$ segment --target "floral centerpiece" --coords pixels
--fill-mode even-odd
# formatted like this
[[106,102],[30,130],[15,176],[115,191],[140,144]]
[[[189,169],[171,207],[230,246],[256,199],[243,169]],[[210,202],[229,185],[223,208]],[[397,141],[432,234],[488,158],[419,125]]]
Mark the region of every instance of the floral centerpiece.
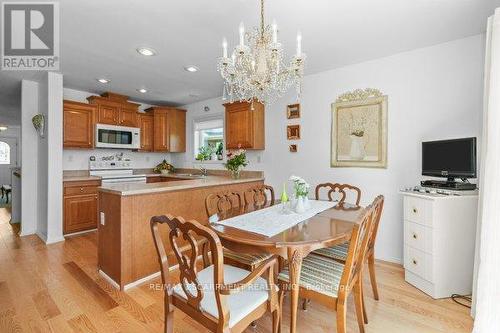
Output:
[[232,176],[234,179],[238,179],[240,176],[240,172],[242,168],[248,165],[248,162],[246,158],[246,152],[245,150],[240,148],[241,149],[239,149],[235,151],[228,151],[227,156],[227,161],[224,165],[226,169],[230,171]]
[[167,174],[174,171],[175,170],[173,166],[174,165],[169,164],[166,160],[164,160],[156,166],[153,170],[156,174],[157,173]]
[[310,208],[310,204],[308,198],[308,194],[310,189],[310,185],[303,178],[296,176],[292,175],[289,180],[293,182],[294,193],[297,201],[296,203],[295,210],[298,213],[302,213],[306,210]]

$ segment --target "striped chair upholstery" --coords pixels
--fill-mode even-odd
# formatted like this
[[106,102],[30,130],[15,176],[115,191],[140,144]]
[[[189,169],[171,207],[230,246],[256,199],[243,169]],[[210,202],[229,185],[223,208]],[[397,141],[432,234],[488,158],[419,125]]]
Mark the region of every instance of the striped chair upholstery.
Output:
[[347,243],[340,244],[332,247],[319,249],[313,252],[313,253],[339,261],[345,262],[347,258],[348,250],[349,246],[349,242],[345,242]]
[[259,265],[262,262],[270,258],[272,256],[268,254],[251,254],[234,252],[227,249],[224,249],[223,253],[225,258],[228,258],[233,260],[246,266],[254,267]]
[[[337,297],[339,284],[344,270],[344,264],[343,264],[320,255],[310,254],[303,259],[299,285],[303,288],[315,291],[319,293],[324,294],[330,297]],[[288,268],[286,268],[280,272],[279,279],[289,283],[289,273]]]

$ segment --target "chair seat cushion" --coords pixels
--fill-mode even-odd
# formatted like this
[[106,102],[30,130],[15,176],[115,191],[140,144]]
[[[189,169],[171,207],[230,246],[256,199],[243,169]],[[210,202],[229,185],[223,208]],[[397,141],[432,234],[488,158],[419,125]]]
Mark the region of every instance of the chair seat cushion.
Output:
[[250,266],[254,266],[270,258],[272,256],[269,254],[251,254],[234,252],[226,249],[224,249],[224,257],[229,258],[245,265]]
[[[310,254],[303,259],[299,285],[303,288],[315,291],[331,297],[337,297],[340,282],[344,269],[344,265],[330,258],[314,254]],[[287,267],[280,273],[278,278],[283,281],[289,282],[289,272]]]
[[[224,297],[226,297],[230,315],[229,322],[229,328],[235,325],[269,299],[268,295],[267,281],[259,277],[254,283],[244,290],[238,293]],[[214,266],[212,265],[198,272],[197,276],[200,286],[203,288],[204,296],[201,302],[201,309],[217,319],[219,316],[214,290]],[[224,265],[224,283],[227,284],[238,282],[250,274],[249,271],[228,265]],[[177,284],[173,289],[173,293],[186,300],[188,300],[182,288],[181,284]],[[194,295],[196,295],[196,286],[193,284],[188,286],[188,290]]]
[[333,247],[319,249],[312,252],[315,254],[321,255],[326,257],[345,262],[347,259],[349,244],[349,242],[347,242],[342,244],[333,246]]

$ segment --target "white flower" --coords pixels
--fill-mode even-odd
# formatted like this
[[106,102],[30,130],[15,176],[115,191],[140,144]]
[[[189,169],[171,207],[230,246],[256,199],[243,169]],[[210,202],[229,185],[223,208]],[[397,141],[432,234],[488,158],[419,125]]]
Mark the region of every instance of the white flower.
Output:
[[292,175],[289,180],[295,182],[299,181],[301,178],[297,176],[293,175]]

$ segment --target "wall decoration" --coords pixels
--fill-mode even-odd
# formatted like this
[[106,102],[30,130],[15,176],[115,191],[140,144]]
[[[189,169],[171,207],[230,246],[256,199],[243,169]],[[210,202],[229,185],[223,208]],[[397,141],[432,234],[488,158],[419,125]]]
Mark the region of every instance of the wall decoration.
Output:
[[331,167],[360,167],[383,168],[387,167],[387,109],[388,97],[383,95],[379,90],[367,88],[363,90],[360,89],[340,95],[332,106],[331,156]]
[[300,118],[300,104],[289,104],[291,105],[287,105],[287,119],[293,119]]
[[287,128],[287,139],[290,140],[296,140],[300,139],[300,125],[288,125]]
[[32,122],[34,127],[41,138],[44,138],[45,132],[45,118],[44,114],[37,114],[32,118]]
[[297,144],[293,144],[289,145],[289,151],[292,152],[297,152]]

